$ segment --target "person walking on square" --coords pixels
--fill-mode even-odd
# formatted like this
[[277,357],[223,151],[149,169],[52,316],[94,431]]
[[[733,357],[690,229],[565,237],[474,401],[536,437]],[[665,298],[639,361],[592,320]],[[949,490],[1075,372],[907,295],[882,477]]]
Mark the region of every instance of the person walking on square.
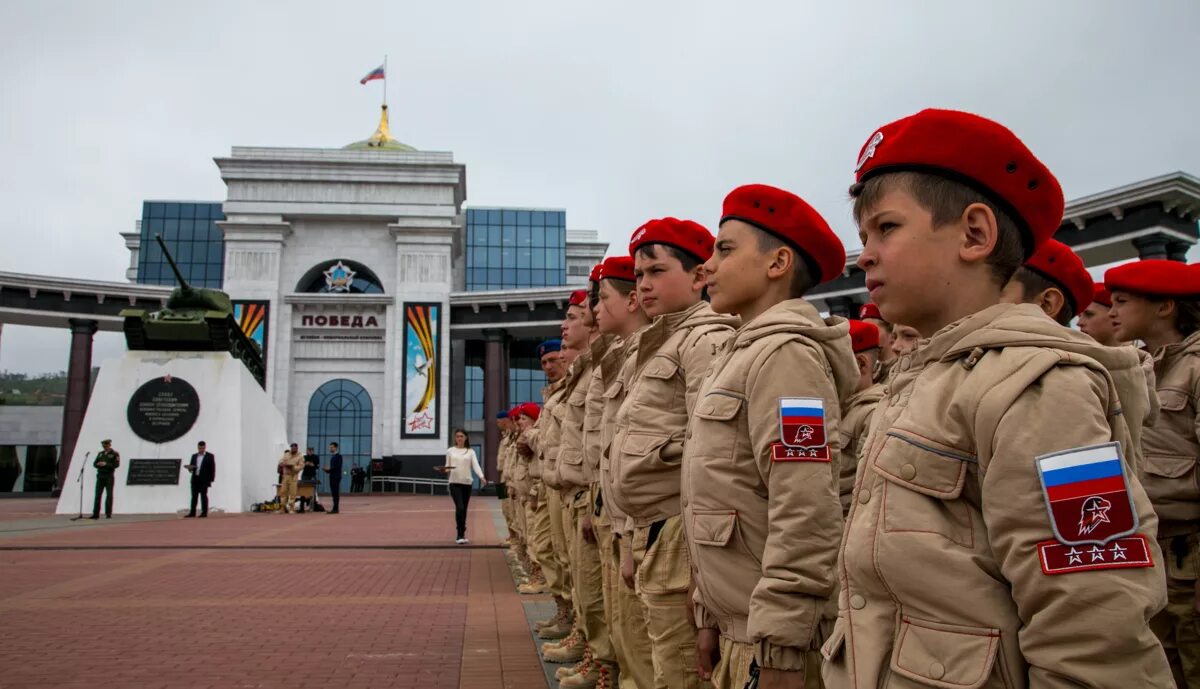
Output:
[[297,443],[292,443],[289,450],[284,453],[278,464],[281,477],[280,482],[280,497],[283,513],[294,513],[293,503],[296,501],[298,489],[297,480],[303,468],[304,457],[300,454]]
[[191,498],[190,509],[186,517],[191,518],[196,517],[196,507],[198,497],[201,504],[202,512],[198,515],[202,518],[207,517],[209,503],[207,492],[209,488],[215,480],[215,456],[206,450],[206,444],[203,440],[197,444],[197,452],[193,454],[187,468],[191,475]]
[[339,450],[339,445],[336,441],[329,444],[329,450],[331,455],[329,464],[323,468],[328,475],[332,502],[332,509],[328,514],[339,514],[340,490],[340,486],[343,470],[343,458]]
[[448,474],[449,491],[454,503],[457,535],[455,542],[460,545],[470,543],[466,536],[466,517],[473,484],[473,476],[478,476],[482,489],[488,482],[480,466],[475,452],[469,445],[469,436],[462,428],[454,430],[454,445],[446,450],[446,465],[437,469],[443,473]]
[[105,503],[105,518],[111,518],[113,505],[113,492],[115,471],[120,465],[120,454],[111,448],[111,440],[107,439],[101,441],[102,449],[92,464],[97,470],[94,505],[92,514],[90,518],[94,520],[99,519],[100,506],[102,493],[107,492]]

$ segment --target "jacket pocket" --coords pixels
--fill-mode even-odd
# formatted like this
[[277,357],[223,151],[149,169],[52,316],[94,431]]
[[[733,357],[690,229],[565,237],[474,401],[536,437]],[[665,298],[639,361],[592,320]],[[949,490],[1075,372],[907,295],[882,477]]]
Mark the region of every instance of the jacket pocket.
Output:
[[732,510],[691,511],[687,534],[695,544],[696,569],[704,574],[696,579],[705,606],[715,615],[744,617],[748,614],[753,588],[761,577],[761,564],[750,553],[738,537],[738,514]]
[[683,389],[682,380],[678,378],[679,364],[666,356],[655,356],[646,364],[641,373],[642,380],[634,385],[631,390],[636,396],[635,402],[639,404],[643,413],[660,414],[674,414],[684,406]]
[[974,457],[940,443],[898,430],[891,430],[872,461],[872,469],[888,481],[884,486],[884,531],[936,534],[965,547],[973,547],[972,509],[961,498],[969,467],[976,461]]
[[1000,633],[999,629],[946,624],[903,616],[890,664],[892,672],[921,686],[936,687],[940,689],[979,689],[985,686],[1002,686],[1000,679],[990,684],[999,647]]
[[694,417],[700,421],[694,421],[688,437],[688,443],[695,439],[697,449],[693,453],[697,455],[732,459],[734,455],[739,428],[737,422],[744,403],[743,398],[726,392],[710,392],[704,396],[696,406]]
[[1179,478],[1196,468],[1196,458],[1190,456],[1162,453],[1146,453],[1143,458],[1143,470],[1148,474],[1168,478]]
[[837,660],[841,655],[843,648],[845,636],[845,617],[839,616],[835,623],[834,629],[830,636],[821,647],[820,652],[825,661],[829,662]]

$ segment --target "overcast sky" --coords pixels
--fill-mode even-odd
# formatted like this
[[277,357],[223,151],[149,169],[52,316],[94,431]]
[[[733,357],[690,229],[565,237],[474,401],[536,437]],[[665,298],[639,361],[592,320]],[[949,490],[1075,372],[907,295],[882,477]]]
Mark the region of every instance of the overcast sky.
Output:
[[[845,195],[859,148],[878,125],[929,106],[960,108],[991,116],[1015,130],[1060,178],[1069,199],[1176,170],[1200,174],[1200,97],[1196,40],[1200,1],[1052,1],[957,2],[523,2],[66,2],[5,0],[0,15],[0,269],[122,281],[129,257],[117,232],[132,230],[144,199],[223,200],[225,188],[212,161],[235,145],[338,147],[372,133],[382,86],[357,82],[388,54],[392,135],[422,150],[452,151],[467,170],[468,204],[565,207],[570,228],[596,229],[618,248],[642,221],[667,214],[693,218],[715,228],[723,196],[737,184],[763,182],[790,189],[814,203],[852,247],[858,246]],[[35,372],[66,368],[67,332],[8,326],[0,340],[0,369]],[[120,352],[120,337],[99,336],[97,358]]]

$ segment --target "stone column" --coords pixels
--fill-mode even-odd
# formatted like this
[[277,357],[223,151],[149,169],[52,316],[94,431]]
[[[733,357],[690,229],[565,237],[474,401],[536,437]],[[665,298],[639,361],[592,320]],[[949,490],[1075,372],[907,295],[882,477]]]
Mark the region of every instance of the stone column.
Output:
[[90,319],[69,319],[71,334],[71,341],[63,415],[61,446],[58,468],[57,494],[66,483],[72,457],[87,407],[91,390],[91,378],[93,337],[98,328],[98,322]]
[[485,339],[484,386],[484,411],[483,415],[485,424],[484,471],[490,481],[497,480],[497,459],[500,436],[495,420],[499,412],[507,407],[507,396],[506,373],[507,365],[506,348],[507,332],[501,329],[484,331]]
[[849,318],[857,318],[858,306],[852,297],[834,297],[826,300],[830,310],[831,315]]
[[1159,234],[1154,234],[1136,238],[1132,240],[1133,246],[1138,250],[1139,260],[1156,259],[1168,259],[1168,239],[1165,235]]
[[1182,241],[1173,241],[1167,244],[1167,254],[1169,259],[1180,262],[1186,262],[1186,255],[1192,246],[1190,243]]

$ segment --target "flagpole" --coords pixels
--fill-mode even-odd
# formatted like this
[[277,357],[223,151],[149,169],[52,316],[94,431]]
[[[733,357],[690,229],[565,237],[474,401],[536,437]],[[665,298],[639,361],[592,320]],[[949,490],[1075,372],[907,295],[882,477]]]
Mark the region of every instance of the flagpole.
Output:
[[383,89],[383,105],[386,109],[387,85],[387,55],[385,54],[384,68]]

